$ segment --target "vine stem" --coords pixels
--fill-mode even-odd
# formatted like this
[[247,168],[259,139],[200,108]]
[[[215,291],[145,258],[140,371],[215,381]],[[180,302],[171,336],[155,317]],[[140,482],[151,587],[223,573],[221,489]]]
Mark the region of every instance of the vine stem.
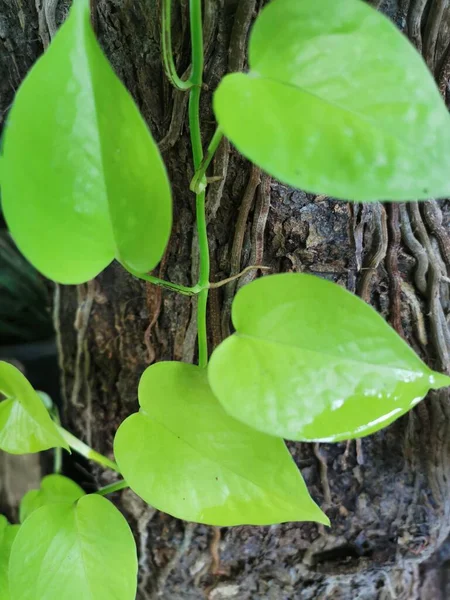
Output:
[[[50,417],[59,428],[61,423],[60,418],[58,407],[54,404],[50,396],[44,392],[40,391],[36,391],[43,404],[49,413]],[[54,474],[60,474],[62,470],[62,447],[56,447],[53,449],[54,455],[53,466],[53,470]]]
[[196,218],[200,261],[199,278],[198,283],[194,286],[190,287],[172,283],[151,275],[140,273],[123,263],[124,268],[137,277],[154,284],[188,296],[198,295],[197,317],[199,366],[206,367],[208,362],[207,314],[210,267],[210,261],[205,208],[205,193],[207,182],[205,174],[223,137],[222,131],[218,127],[214,134],[204,158],[201,138],[200,115],[200,99],[203,82],[204,60],[204,50],[202,12],[202,0],[189,0],[192,55],[191,75],[187,81],[181,80],[177,74],[173,57],[171,33],[171,10],[172,0],[163,0],[162,21],[162,51],[164,64],[167,76],[174,87],[180,90],[189,91],[189,123],[194,166],[194,176],[191,183],[190,188],[196,195]]
[[210,164],[220,143],[225,136],[219,126],[215,132],[204,157],[196,171],[190,185],[191,192],[198,193],[205,190],[207,185],[206,176],[205,178],[206,171]]
[[[271,270],[271,267],[260,265],[250,265],[237,274],[217,282],[211,283],[204,277],[204,283],[197,283],[195,286],[189,287],[172,283],[150,275],[138,273],[138,272],[123,264],[124,268],[137,277],[153,284],[179,293],[183,295],[192,296],[197,295],[205,289],[217,289],[239,278],[253,270]],[[450,281],[450,278],[442,277],[443,281]]]
[[149,282],[155,285],[180,293],[180,294],[190,296],[198,294],[201,290],[199,284],[191,287],[178,284],[172,283],[149,274],[141,273],[135,270],[125,263],[121,263],[124,268],[130,273],[138,278]]
[[171,27],[171,16],[172,0],[163,0],[162,21],[162,51],[164,67],[168,78],[175,88],[182,91],[188,91],[193,85],[192,78],[186,81],[184,81],[178,76],[173,57]]
[[[63,458],[62,455],[62,447],[54,447],[54,473],[59,475],[62,471]],[[52,404],[49,410],[52,419],[53,419],[57,426],[60,426],[61,423],[60,418],[58,407],[52,403]]]
[[[199,285],[209,286],[209,279],[210,263],[208,241],[206,228],[205,205],[205,193],[204,191],[196,196],[198,238],[200,253],[200,276]],[[197,311],[198,349],[198,361],[200,367],[205,368],[208,363],[208,348],[207,325],[207,306],[209,289],[206,287],[198,294]]]
[[120,481],[107,485],[101,488],[95,492],[97,494],[103,496],[125,489],[129,487],[128,483],[124,480],[120,480]]
[[[204,50],[203,39],[202,6],[201,0],[190,0],[190,21],[191,33],[192,55],[192,70],[190,80],[193,86],[197,86],[201,88],[204,68]],[[201,163],[202,155],[199,162]],[[203,152],[201,149],[201,153],[203,156]]]
[[61,426],[57,426],[60,434],[70,447],[72,449],[79,454],[90,460],[91,460],[120,474],[120,472],[117,464],[94,450]]
[[[201,4],[201,0],[190,0],[190,17],[192,52],[192,73],[190,79],[193,85],[190,91],[189,106],[189,121],[194,167],[195,173],[199,168],[203,159],[203,150],[201,138],[200,115],[200,102],[204,65],[203,30]],[[208,362],[207,311],[210,265],[209,248],[207,230],[205,204],[205,190],[196,193],[196,217],[200,260],[199,279],[198,284],[201,290],[198,295],[197,314],[198,346],[198,361],[200,367],[205,368]]]

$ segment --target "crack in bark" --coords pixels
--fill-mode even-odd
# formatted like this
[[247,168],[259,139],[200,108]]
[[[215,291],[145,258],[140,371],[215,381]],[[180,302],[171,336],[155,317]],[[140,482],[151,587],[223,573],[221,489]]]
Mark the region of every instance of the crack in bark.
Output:
[[392,326],[402,338],[405,338],[401,317],[401,291],[402,279],[399,272],[398,261],[398,256],[400,248],[400,241],[401,237],[399,219],[399,208],[398,204],[391,203],[388,208],[389,212],[389,221],[388,225],[389,233],[389,237],[388,248],[386,258],[386,266],[390,281],[390,318]]
[[359,288],[359,294],[364,301],[370,302],[373,280],[376,274],[378,267],[385,257],[387,252],[388,242],[387,217],[385,208],[381,204],[377,203],[373,205],[373,219],[372,221],[374,245],[372,252],[368,257],[364,267],[362,269],[362,275]]

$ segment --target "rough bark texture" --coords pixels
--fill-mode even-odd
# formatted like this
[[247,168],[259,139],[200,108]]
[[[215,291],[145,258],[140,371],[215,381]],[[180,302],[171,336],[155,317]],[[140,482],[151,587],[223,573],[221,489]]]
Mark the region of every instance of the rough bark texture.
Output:
[[[266,527],[213,528],[183,523],[147,506],[127,490],[114,498],[133,526],[140,554],[139,599],[162,598],[173,600],[271,599],[442,599],[450,597],[447,566],[450,556],[450,506],[449,502],[450,412],[447,390],[434,394],[390,428],[356,443],[328,445],[289,444],[313,495],[326,509],[332,521],[331,529],[295,523]],[[379,204],[356,206],[288,189],[252,168],[224,142],[216,156],[213,173],[224,177],[208,189],[208,215],[214,281],[227,277],[249,264],[262,263],[278,271],[305,271],[336,281],[370,301],[431,366],[449,372],[450,338],[446,319],[449,309],[448,272],[450,265],[450,240],[447,234],[450,211],[448,202],[387,206]],[[65,425],[100,451],[110,455],[114,434],[120,422],[137,408],[136,385],[144,368],[161,359],[195,360],[195,301],[138,281],[114,264],[89,285],[56,289],[55,319],[60,339]],[[186,96],[171,89],[161,69],[158,0],[97,0],[93,4],[94,22],[106,54],[137,102],[161,146],[173,186],[176,219],[170,244],[158,274],[172,281],[187,284],[196,279],[196,252],[193,196],[187,191],[192,169],[185,115]],[[53,22],[43,5],[51,9],[51,0],[0,0],[0,119],[4,119],[18,85],[53,33]],[[259,0],[205,0],[206,84],[203,105],[204,141],[208,141],[213,129],[210,96],[224,72],[243,69],[249,27],[261,6]],[[444,0],[380,0],[371,2],[387,12],[422,51],[444,94],[448,93],[450,4]],[[209,314],[212,347],[229,333],[229,308],[236,284],[210,294]],[[189,67],[187,0],[175,3],[176,58],[180,74]],[[110,481],[110,475],[94,469],[91,476],[101,485]],[[68,4],[63,0],[57,5],[56,24],[63,20]]]

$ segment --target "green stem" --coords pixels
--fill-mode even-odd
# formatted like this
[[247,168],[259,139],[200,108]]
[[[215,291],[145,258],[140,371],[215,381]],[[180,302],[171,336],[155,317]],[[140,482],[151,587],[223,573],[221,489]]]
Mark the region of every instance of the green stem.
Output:
[[207,324],[207,308],[209,288],[209,276],[210,266],[209,249],[206,224],[205,209],[205,193],[204,191],[196,196],[196,204],[197,222],[198,240],[200,256],[200,272],[199,285],[204,289],[198,294],[197,307],[198,352],[198,361],[200,367],[205,368],[208,363],[208,347]]
[[162,50],[164,67],[168,78],[174,87],[182,91],[186,91],[190,89],[193,84],[191,80],[184,81],[178,76],[173,58],[171,28],[171,10],[172,0],[163,0],[162,21]]
[[[190,91],[189,106],[189,121],[194,167],[194,171],[198,171],[203,159],[203,150],[201,138],[200,115],[200,99],[204,66],[203,45],[203,31],[201,7],[201,0],[190,0],[190,16],[192,51],[192,70],[191,79],[193,86]],[[197,316],[198,342],[199,366],[203,368],[207,366],[208,360],[207,315],[207,309],[210,267],[209,249],[205,209],[205,190],[196,193],[196,215],[200,261],[199,286],[201,290],[198,295]]]
[[118,473],[120,473],[119,469],[116,463],[92,449],[86,444],[77,438],[69,432],[60,426],[58,426],[58,429],[63,438],[73,450],[86,458],[93,461]]
[[200,120],[200,116],[199,112],[200,108],[200,102],[201,86],[196,86],[190,91],[189,106],[189,121],[194,167],[195,171],[198,169],[202,161],[203,155],[203,151],[201,137]]
[[129,486],[125,480],[120,480],[120,481],[113,483],[103,487],[98,490],[97,490],[96,494],[103,496],[128,488]]
[[202,4],[201,0],[190,0],[190,20],[191,34],[192,56],[192,70],[190,80],[193,86],[202,86],[202,82],[204,66],[203,28],[202,17]]
[[[62,470],[62,448],[57,446],[54,450],[54,474],[60,474]],[[61,424],[58,407],[54,403],[49,411],[51,417],[58,427]]]
[[[50,396],[44,392],[38,390],[37,393],[43,403],[49,414],[51,418],[57,426],[60,426],[61,422],[58,408],[53,402]],[[62,470],[62,447],[55,447],[53,451],[54,453],[53,468],[54,474],[60,474]]]
[[58,447],[54,449],[54,465],[53,470],[54,474],[61,474],[62,468],[62,448]]
[[172,283],[166,281],[154,276],[143,273],[140,273],[132,268],[128,265],[124,263],[121,263],[124,268],[129,272],[136,277],[149,282],[155,285],[177,292],[181,294],[190,296],[198,294],[201,290],[199,284],[191,287],[186,286]]
[[191,192],[198,193],[205,190],[207,184],[205,176],[207,170],[224,135],[219,126],[215,132],[204,157],[199,167],[196,171],[190,185]]

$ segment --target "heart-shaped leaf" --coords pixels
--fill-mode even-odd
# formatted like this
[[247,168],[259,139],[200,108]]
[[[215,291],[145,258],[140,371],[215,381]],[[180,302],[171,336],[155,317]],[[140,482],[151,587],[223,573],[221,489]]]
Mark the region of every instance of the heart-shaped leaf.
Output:
[[8,574],[8,568],[11,549],[12,545],[20,527],[17,525],[10,525],[4,516],[0,514],[0,600],[14,600],[9,593]]
[[54,474],[43,478],[41,482],[41,488],[38,490],[31,490],[24,495],[20,504],[19,513],[20,522],[22,523],[36,510],[46,505],[52,504],[76,502],[80,498],[86,494],[75,482],[68,478],[58,474]]
[[422,199],[450,195],[450,118],[431,75],[419,54],[388,19],[360,0],[273,0],[261,13],[252,31],[249,50],[250,73],[226,75],[215,94],[214,107],[218,122],[225,134],[245,156],[285,183],[311,192],[360,201],[383,199],[398,200]]
[[236,333],[225,340],[213,353],[208,370],[210,384],[214,393],[229,414],[256,429],[291,440],[320,441],[336,441],[368,435],[398,418],[421,400],[429,390],[450,386],[450,378],[429,369],[410,348],[370,306],[338,285],[313,276],[302,274],[281,274],[262,278],[242,288],[233,302],[232,316]]
[[43,506],[28,517],[21,527],[12,548],[9,569],[10,592],[14,600],[34,600],[38,599],[53,600],[135,600],[137,583],[137,557],[134,539],[126,520],[113,504],[101,496],[93,494],[84,496],[76,503],[62,503]]
[[0,171],[3,209],[7,223],[20,250],[45,275],[61,283],[82,283],[94,277],[115,258],[141,273],[151,270],[161,259],[170,234],[172,213],[170,185],[158,149],[131,97],[113,71],[98,45],[90,24],[89,0],[75,0],[69,16],[43,57],[36,63],[18,91],[7,124],[4,140],[4,154]]
[[311,499],[305,484],[282,440],[258,432],[229,417],[214,397],[208,384],[205,371],[196,366],[173,362],[165,362],[151,366],[144,372],[139,385],[140,412],[127,418],[117,432],[114,446],[116,458],[122,473],[130,487],[149,504],[180,519],[215,525],[228,526],[240,524],[269,524],[287,521],[314,521],[329,524],[328,519]]
[[54,447],[61,447],[69,449],[49,415],[37,393],[22,373],[14,366],[0,360],[0,391],[7,399],[0,401],[0,449],[12,454],[23,454],[39,452]]

